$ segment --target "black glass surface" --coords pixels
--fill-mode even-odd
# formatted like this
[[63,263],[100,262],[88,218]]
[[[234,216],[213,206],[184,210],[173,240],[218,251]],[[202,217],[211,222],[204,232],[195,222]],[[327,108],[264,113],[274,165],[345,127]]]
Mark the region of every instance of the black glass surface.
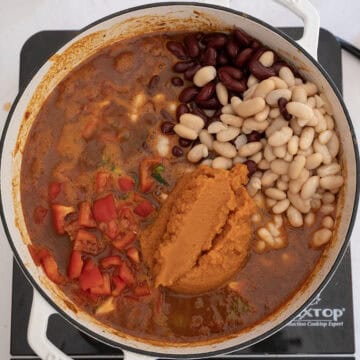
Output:
[[[283,359],[290,359],[296,355],[296,359],[318,359],[317,355],[332,354],[332,359],[348,359],[354,354],[354,338],[350,251],[348,249],[342,262],[328,285],[317,297],[312,304],[287,326],[276,334],[267,339],[244,350],[223,356],[223,359],[241,359],[245,358],[258,359],[272,359],[281,354]],[[122,351],[103,344],[91,338],[77,330],[58,315],[53,315],[49,320],[48,337],[53,343],[67,354],[75,358],[100,360],[112,358],[122,359]],[[14,260],[13,272],[11,340],[10,351],[13,359],[37,359],[28,344],[26,334],[32,299],[32,288]],[[20,62],[20,88],[25,87],[35,73],[50,56],[75,35],[78,31],[45,31],[36,34],[29,38],[22,48]],[[339,45],[334,36],[326,30],[321,29],[318,56],[320,62],[335,82],[340,91],[342,91],[341,50]],[[281,29],[295,39],[300,37],[302,30],[298,28],[285,28]]]

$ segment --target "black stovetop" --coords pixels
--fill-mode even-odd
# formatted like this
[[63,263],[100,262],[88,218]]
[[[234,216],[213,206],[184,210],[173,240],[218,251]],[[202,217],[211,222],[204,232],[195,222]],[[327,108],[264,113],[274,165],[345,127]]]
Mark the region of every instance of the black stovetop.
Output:
[[[348,249],[343,260],[329,284],[315,299],[312,304],[287,326],[276,334],[265,340],[244,350],[223,356],[223,359],[260,358],[272,359],[280,355],[284,359],[295,357],[299,359],[316,359],[319,355],[332,354],[332,359],[354,358],[354,335],[350,251]],[[75,358],[99,360],[113,358],[122,358],[122,351],[109,347],[90,338],[73,327],[57,315],[53,315],[49,322],[48,337],[57,346],[67,354]],[[14,261],[13,270],[12,309],[11,326],[11,341],[10,352],[13,359],[37,359],[27,343],[26,333],[32,299],[32,287]],[[20,66],[20,88],[25,87],[32,77],[44,62],[58,49],[75,35],[78,31],[44,31],[34,35],[26,41],[21,51]],[[326,30],[320,29],[319,60],[338,86],[342,91],[341,52],[340,47],[334,36]],[[301,37],[301,28],[285,28],[284,31],[294,38]]]

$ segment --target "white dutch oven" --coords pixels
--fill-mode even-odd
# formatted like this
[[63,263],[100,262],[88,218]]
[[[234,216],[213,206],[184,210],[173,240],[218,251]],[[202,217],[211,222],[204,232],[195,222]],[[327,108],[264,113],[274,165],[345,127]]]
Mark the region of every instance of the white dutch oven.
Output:
[[[248,15],[223,7],[193,3],[162,3],[139,7],[120,12],[100,20],[84,29],[80,34],[62,48],[44,64],[23,92],[19,94],[7,120],[1,141],[1,216],[5,230],[16,259],[34,288],[34,295],[28,331],[28,340],[31,347],[41,358],[64,360],[69,358],[48,341],[46,335],[48,318],[53,313],[59,313],[74,326],[91,336],[110,345],[123,349],[126,359],[135,359],[161,357],[208,357],[216,354],[228,352],[248,346],[269,336],[284,326],[309,303],[314,296],[327,282],[339,263],[346,249],[352,228],[357,206],[358,190],[358,155],[356,141],[351,122],[340,94],[332,81],[316,60],[319,29],[319,17],[312,5],[306,0],[278,0],[298,15],[304,20],[304,35],[299,41],[295,42],[276,29],[265,23]],[[53,89],[73,68],[99,49],[120,39],[155,31],[187,30],[188,31],[232,28],[238,26],[280,54],[301,71],[304,76],[314,81],[327,96],[333,107],[334,115],[342,146],[342,160],[346,181],[345,187],[340,197],[342,205],[338,210],[337,227],[337,234],[318,267],[304,286],[287,304],[269,318],[235,336],[219,339],[210,343],[173,345],[146,341],[121,334],[95,320],[81,310],[61,293],[57,287],[47,279],[42,270],[34,265],[26,246],[30,241],[25,225],[20,200],[20,172],[23,148],[31,126],[42,104]]]

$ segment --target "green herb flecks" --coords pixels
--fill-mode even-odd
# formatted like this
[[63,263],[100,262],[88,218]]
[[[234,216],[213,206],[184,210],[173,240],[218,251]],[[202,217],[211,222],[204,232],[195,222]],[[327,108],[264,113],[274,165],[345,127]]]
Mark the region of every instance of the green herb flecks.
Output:
[[153,168],[151,175],[155,180],[164,185],[169,185],[167,181],[163,178],[162,174],[165,169],[165,167],[161,164],[157,165]]

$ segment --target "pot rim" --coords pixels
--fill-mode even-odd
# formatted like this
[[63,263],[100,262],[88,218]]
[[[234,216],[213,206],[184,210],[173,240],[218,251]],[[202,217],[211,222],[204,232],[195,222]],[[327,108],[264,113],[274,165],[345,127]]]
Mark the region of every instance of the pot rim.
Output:
[[[275,327],[265,333],[243,343],[223,349],[193,354],[191,353],[183,354],[159,353],[140,349],[111,340],[104,336],[93,331],[79,323],[76,319],[69,315],[58,306],[54,300],[43,291],[42,287],[31,274],[24,264],[14,244],[6,222],[3,204],[1,184],[0,185],[0,215],[4,230],[15,259],[26,277],[33,287],[57,312],[61,316],[73,326],[91,337],[113,347],[139,354],[157,357],[188,358],[200,358],[204,356],[213,356],[242,349],[254,344],[271,336],[289,323],[290,318],[293,318],[308,306],[314,298],[327,284],[331,279],[335,271],[338,267],[348,247],[351,234],[354,226],[359,200],[359,172],[356,171],[355,196],[353,209],[343,245],[340,250],[332,267],[322,282],[309,298],[297,310]],[[350,130],[354,151],[356,169],[360,169],[360,162],[357,141],[353,125],[351,119],[344,102],[342,96],[334,82],[319,62],[315,59],[303,48],[294,40],[280,30],[265,22],[257,18],[240,11],[217,5],[195,2],[173,1],[141,5],[125,9],[101,18],[93,22],[79,30],[76,35],[72,36],[64,45],[87,30],[103,22],[118,16],[139,10],[167,6],[178,6],[202,7],[229,12],[238,16],[245,17],[262,26],[282,37],[298,50],[302,52],[307,58],[319,71],[333,90],[341,106],[344,113]],[[4,145],[7,132],[12,116],[18,103],[29,84],[18,91],[18,93],[6,119],[0,141],[0,168],[4,149]]]

